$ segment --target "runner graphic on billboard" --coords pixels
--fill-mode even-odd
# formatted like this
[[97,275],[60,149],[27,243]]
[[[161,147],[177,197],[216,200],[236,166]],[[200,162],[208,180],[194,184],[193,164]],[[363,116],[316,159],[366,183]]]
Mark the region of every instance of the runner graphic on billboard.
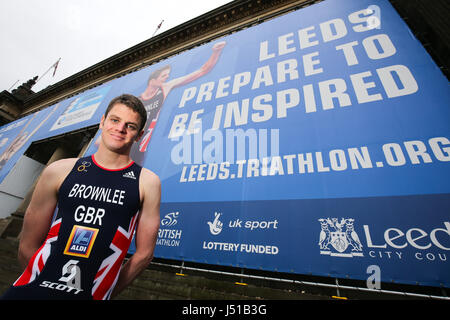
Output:
[[142,164],[144,160],[146,151],[161,110],[165,100],[172,89],[189,83],[194,81],[210,72],[217,62],[226,43],[225,40],[214,44],[212,48],[212,54],[205,64],[197,70],[187,75],[168,81],[167,81],[170,75],[171,67],[170,65],[166,65],[157,70],[153,71],[150,75],[146,89],[141,93],[139,97],[146,108],[148,116],[145,128],[144,127],[145,133],[139,144],[135,144],[132,149],[131,154],[133,158],[138,163]]

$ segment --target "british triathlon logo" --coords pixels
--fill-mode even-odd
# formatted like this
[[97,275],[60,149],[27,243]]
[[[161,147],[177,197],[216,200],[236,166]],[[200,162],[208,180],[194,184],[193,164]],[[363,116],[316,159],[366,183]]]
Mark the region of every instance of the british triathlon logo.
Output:
[[173,226],[177,224],[177,219],[179,215],[179,212],[173,212],[166,214],[164,218],[161,221],[161,225],[165,227],[169,227]]
[[358,235],[354,229],[354,219],[348,218],[341,218],[340,222],[337,218],[328,218],[324,219],[322,218],[317,220],[320,222],[321,229],[318,244],[320,248],[320,254],[341,257],[346,257],[363,256],[362,245]]
[[75,225],[72,230],[65,248],[64,254],[69,255],[81,257],[88,258],[92,249],[96,237],[99,230],[98,229]]

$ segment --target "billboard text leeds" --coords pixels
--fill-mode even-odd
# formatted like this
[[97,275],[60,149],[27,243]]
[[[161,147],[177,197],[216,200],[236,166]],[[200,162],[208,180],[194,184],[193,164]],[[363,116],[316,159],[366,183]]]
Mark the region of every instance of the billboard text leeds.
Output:
[[[149,113],[143,139],[133,149],[133,158],[159,175],[162,183],[161,225],[155,253],[156,257],[282,272],[362,279],[367,279],[371,270],[378,270],[382,281],[450,287],[450,231],[450,119],[448,82],[423,48],[387,0],[327,0],[205,44],[115,80],[65,101],[35,135],[42,138],[98,122],[110,99],[122,93],[131,93],[140,97]],[[95,153],[95,142],[86,153]]]

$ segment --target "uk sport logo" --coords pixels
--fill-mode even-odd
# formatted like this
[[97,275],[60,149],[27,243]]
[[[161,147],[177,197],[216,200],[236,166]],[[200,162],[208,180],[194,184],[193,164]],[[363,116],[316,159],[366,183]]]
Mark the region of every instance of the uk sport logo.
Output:
[[322,218],[317,220],[320,222],[321,229],[318,244],[320,248],[320,254],[341,257],[351,257],[358,256],[363,257],[362,246],[360,239],[354,228],[354,219],[350,218],[341,218],[340,222],[337,218],[328,218],[324,219]]

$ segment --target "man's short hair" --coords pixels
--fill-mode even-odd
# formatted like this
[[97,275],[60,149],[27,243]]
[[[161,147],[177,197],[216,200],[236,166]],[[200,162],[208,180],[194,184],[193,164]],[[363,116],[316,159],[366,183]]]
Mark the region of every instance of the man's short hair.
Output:
[[141,121],[140,125],[139,132],[144,128],[147,118],[147,113],[145,108],[143,104],[140,99],[133,95],[129,94],[123,94],[111,100],[105,112],[105,119],[113,106],[119,103],[127,106],[140,115]]

